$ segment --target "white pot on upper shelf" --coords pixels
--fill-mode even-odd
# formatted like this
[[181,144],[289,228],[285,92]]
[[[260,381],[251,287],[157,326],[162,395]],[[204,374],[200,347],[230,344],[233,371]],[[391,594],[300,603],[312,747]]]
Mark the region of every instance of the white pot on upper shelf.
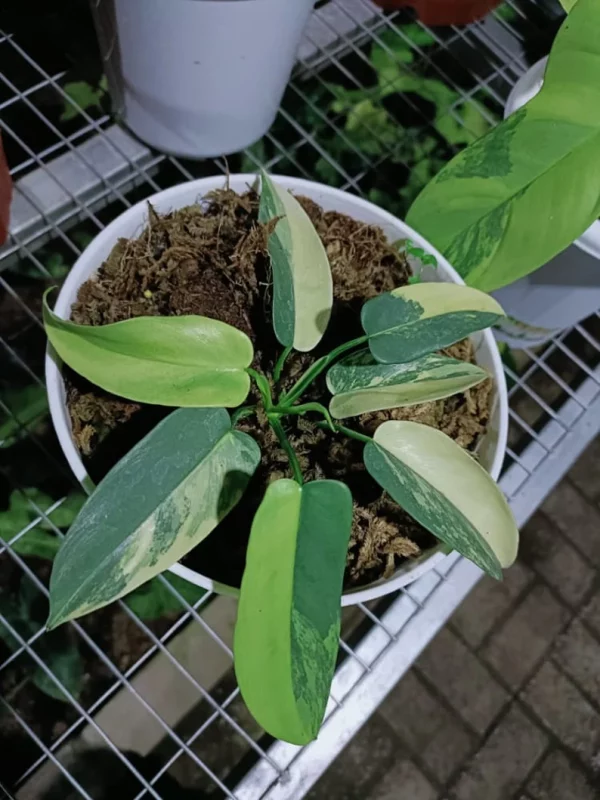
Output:
[[115,114],[143,141],[158,149],[180,157],[200,158],[237,152],[261,138],[273,123],[294,64],[304,29],[316,0],[98,0],[91,4]]
[[[569,247],[535,272],[515,282],[492,293],[509,316],[496,326],[496,336],[516,348],[542,345],[557,334],[583,320],[600,309],[600,221],[596,221]],[[536,95],[542,86],[548,58],[539,61],[524,74],[516,84],[510,94],[505,107],[505,118],[517,110]]]

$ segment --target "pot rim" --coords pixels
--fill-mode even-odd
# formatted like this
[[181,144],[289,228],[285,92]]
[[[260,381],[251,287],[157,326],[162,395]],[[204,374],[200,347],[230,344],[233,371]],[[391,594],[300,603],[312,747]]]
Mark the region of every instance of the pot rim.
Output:
[[[120,228],[134,225],[141,230],[146,220],[148,202],[164,206],[171,203],[173,209],[190,202],[176,204],[181,197],[193,193],[198,200],[214,189],[222,186],[228,178],[218,175],[177,185],[157,193],[137,203],[117,217],[95,237],[77,260],[63,284],[55,304],[54,313],[66,320],[80,285],[97,270],[104,259],[97,253],[111,249],[122,234]],[[272,175],[273,179],[292,191],[325,198],[344,207],[343,213],[348,213],[347,206],[352,206],[359,220],[361,209],[369,218],[376,216],[377,220],[371,223],[384,227],[403,228],[402,239],[407,237],[437,259],[438,271],[449,282],[464,284],[463,280],[446,259],[419,234],[399,219],[370,202],[347,192],[314,181],[281,175]],[[88,492],[94,487],[72,438],[64,394],[64,384],[58,358],[48,345],[45,360],[45,374],[51,418],[63,452],[76,478]],[[441,542],[412,561],[406,561],[391,578],[357,589],[345,591],[342,596],[342,607],[369,601],[395,591],[416,580],[441,562],[449,551]],[[492,375],[496,389],[496,414],[499,422],[489,472],[494,480],[498,480],[505,455],[508,432],[508,395],[502,362],[491,328],[481,332],[483,344],[488,351],[492,364]],[[239,589],[217,582],[177,562],[168,570],[198,586],[217,593],[238,596]],[[249,173],[229,175],[229,185],[244,186],[253,184],[257,176]]]

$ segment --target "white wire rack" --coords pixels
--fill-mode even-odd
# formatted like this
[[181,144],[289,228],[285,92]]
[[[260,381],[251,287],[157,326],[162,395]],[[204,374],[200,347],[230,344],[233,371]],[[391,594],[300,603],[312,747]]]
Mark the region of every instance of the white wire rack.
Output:
[[[338,667],[323,729],[317,741],[302,749],[268,739],[247,714],[232,676],[231,632],[235,606],[229,599],[205,595],[192,604],[162,578],[158,579],[181,607],[158,621],[143,619],[124,602],[70,626],[68,647],[76,648],[84,670],[76,688],[46,643],[42,617],[26,626],[0,606],[0,641],[11,643],[0,650],[0,791],[19,798],[69,797],[100,798],[117,786],[121,798],[205,796],[249,800],[302,798],[481,577],[477,567],[452,555],[441,566],[400,593],[345,615]],[[22,543],[36,530],[59,538],[65,535],[59,512],[68,508],[72,480],[41,410],[32,425],[31,409],[20,406],[13,388],[40,390],[44,339],[39,317],[41,288],[77,257],[86,241],[132,202],[177,182],[228,169],[226,161],[193,163],[154,153],[113,123],[97,102],[84,107],[65,83],[66,75],[47,66],[46,60],[10,31],[0,32],[0,125],[15,184],[11,237],[0,253],[0,497],[21,498],[18,525],[9,530],[0,514],[0,588],[25,586],[35,602],[47,596],[48,563],[29,556]],[[366,0],[329,0],[313,14],[296,71],[275,126],[262,143],[229,160],[229,168],[265,165],[269,170],[328,179],[347,190],[370,196],[399,212],[409,198],[390,189],[415,169],[415,144],[430,139],[440,160],[466,141],[440,137],[440,119],[450,119],[476,134],[499,118],[505,96],[527,65],[525,45],[539,34],[540,19],[555,24],[534,3],[522,0],[467,28],[430,31],[399,13],[385,14]],[[509,454],[502,484],[520,524],[524,523],[600,428],[599,320],[595,317],[536,352],[524,352],[508,364],[512,423]],[[430,107],[408,81],[386,90],[373,74],[373,47],[402,65],[402,76],[420,76],[448,87],[443,106]],[[356,135],[357,123],[339,103],[338,85],[362,102],[362,139]],[[398,139],[391,139],[377,126],[382,111],[397,125]],[[1,439],[9,424],[14,441],[10,448]],[[4,746],[4,735],[16,743],[14,752]],[[470,105],[478,115],[464,113]]]

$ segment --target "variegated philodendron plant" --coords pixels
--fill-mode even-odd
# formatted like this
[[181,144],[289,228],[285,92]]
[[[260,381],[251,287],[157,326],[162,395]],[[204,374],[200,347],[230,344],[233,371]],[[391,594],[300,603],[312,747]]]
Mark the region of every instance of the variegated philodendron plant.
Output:
[[[292,349],[307,353],[319,343],[328,325],[333,302],[332,275],[326,252],[305,211],[291,194],[263,174],[259,221],[277,221],[269,240],[273,286],[273,327],[283,349],[271,380],[251,367],[254,348],[245,333],[214,319],[197,316],[137,318],[103,326],[84,326],[61,320],[44,304],[44,320],[49,340],[64,363],[104,390],[138,402],[179,407],[137,444],[105,477],[80,512],[56,558],[51,580],[49,629],[108,604],[174,564],[210,534],[241,497],[260,460],[260,448],[251,436],[236,429],[236,421],[258,410],[245,404],[253,380],[267,418],[288,456],[293,478],[271,482],[252,523],[234,641],[236,675],[245,701],[260,724],[273,736],[301,745],[317,736],[324,714],[335,665],[340,627],[340,598],[352,521],[352,496],[346,484],[333,480],[304,481],[299,462],[286,435],[286,417],[315,411],[334,435],[353,437],[364,443],[364,461],[369,474],[410,514],[437,537],[497,578],[516,556],[518,534],[507,503],[494,482],[478,462],[439,430],[408,421],[385,421],[370,438],[339,422],[363,413],[439,399],[468,389],[489,376],[481,367],[437,354],[442,349],[494,323],[503,312],[494,300],[475,289],[446,283],[417,283],[367,301],[362,310],[363,335],[316,360],[287,392],[276,394],[282,366]],[[328,409],[318,403],[301,401],[305,391],[324,371],[332,398]]]

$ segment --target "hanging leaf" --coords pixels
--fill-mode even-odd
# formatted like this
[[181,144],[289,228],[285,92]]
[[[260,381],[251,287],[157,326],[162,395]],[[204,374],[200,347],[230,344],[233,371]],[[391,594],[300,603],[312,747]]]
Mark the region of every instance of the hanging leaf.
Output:
[[269,247],[273,276],[273,326],[279,342],[286,347],[293,346],[297,351],[306,352],[312,350],[322,338],[329,322],[333,300],[333,285],[330,264],[324,247],[310,219],[298,201],[286,190],[276,184],[263,171],[259,216],[259,220],[264,223],[277,219],[275,228],[269,239]]
[[247,554],[246,568],[242,582],[234,644],[236,674],[244,700],[260,725],[273,736],[295,744],[305,744],[316,737],[324,714],[335,666],[340,628],[340,597],[352,520],[352,497],[346,485],[330,480],[315,481],[302,486],[291,480],[283,479],[270,484],[254,519]]
[[[34,648],[49,669],[72,695],[77,698],[83,686],[84,674],[83,660],[77,647],[73,642],[67,629],[46,634],[35,642]],[[40,592],[28,578],[22,577],[17,598],[0,592],[0,614],[17,633],[25,640],[31,639],[44,626],[38,621],[41,596]],[[31,660],[29,674],[34,684],[47,695],[63,702],[70,702],[67,697],[45,671]],[[21,647],[19,641],[0,620],[0,638],[13,653]]]
[[250,388],[250,379],[245,370],[253,359],[253,345],[247,335],[224,322],[200,316],[162,317],[140,317],[125,321],[101,326],[78,325],[61,319],[49,309],[45,296],[43,313],[44,323],[49,340],[61,359],[78,373],[96,385],[116,395],[139,402],[169,406],[192,407],[237,406],[245,400]]
[[453,344],[474,332],[488,327],[496,322],[503,312],[497,301],[481,292],[461,285],[446,283],[420,283],[399,288],[371,299],[363,306],[361,318],[363,327],[369,337],[369,347],[375,359],[383,363],[404,363]]
[[128,593],[172,565],[209,535],[219,522],[237,504],[260,460],[260,451],[255,441],[244,433],[232,430],[229,416],[224,409],[183,409],[174,412],[156,427],[111,470],[88,500],[69,532],[55,560],[50,585],[50,616],[46,627],[51,628],[103,606]]
[[334,396],[329,405],[331,416],[340,419],[380,410],[412,405],[443,398],[464,391],[489,377],[487,372],[474,364],[434,354],[429,354],[411,362],[400,364],[380,364],[374,359],[369,350],[365,349],[346,357],[330,369],[327,375],[327,386]]
[[365,446],[364,459],[367,470],[382,488],[415,519],[439,539],[472,561],[487,573],[498,579],[502,576],[501,568],[510,566],[516,558],[518,543],[518,531],[506,499],[491,477],[475,459],[441,431],[418,423],[402,421],[387,421],[377,428],[373,441]]
[[471,286],[490,291],[511,283],[535,270],[567,247],[598,218],[600,209],[600,39],[600,4],[595,0],[578,0],[555,39],[546,70],[543,87],[534,98],[490,132],[454,157],[420,194],[409,211],[406,222],[422,234],[444,254]]

